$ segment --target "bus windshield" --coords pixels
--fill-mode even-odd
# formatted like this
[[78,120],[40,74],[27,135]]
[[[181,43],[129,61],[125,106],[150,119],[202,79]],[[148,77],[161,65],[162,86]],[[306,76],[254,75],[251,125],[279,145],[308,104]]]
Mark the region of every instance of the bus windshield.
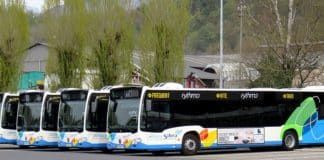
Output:
[[18,96],[9,96],[5,99],[4,106],[4,110],[2,116],[2,125],[1,123],[2,128],[7,129],[16,129],[16,121],[18,106],[19,100]]
[[20,104],[18,108],[18,121],[17,126],[18,130],[29,131],[39,131],[40,122],[41,106],[42,101],[43,93],[25,93],[20,95]]
[[62,98],[59,114],[59,131],[82,132],[83,130],[83,114],[85,109],[85,105],[86,101],[87,91],[71,91],[69,92],[62,93]]
[[133,88],[129,89],[125,88],[121,90],[112,90],[110,91],[111,95],[111,100],[109,103],[109,109],[108,114],[109,112],[108,121],[108,131],[111,132],[132,132],[136,131],[137,127],[137,113],[140,101],[140,96],[141,88]]
[[107,93],[95,93],[91,95],[89,105],[88,112],[87,110],[86,128],[88,131],[105,132],[106,130],[107,118],[108,102],[109,94]]
[[42,117],[42,129],[50,131],[57,131],[58,109],[59,111],[60,96],[58,95],[48,95],[46,98],[45,104],[44,105],[44,109]]

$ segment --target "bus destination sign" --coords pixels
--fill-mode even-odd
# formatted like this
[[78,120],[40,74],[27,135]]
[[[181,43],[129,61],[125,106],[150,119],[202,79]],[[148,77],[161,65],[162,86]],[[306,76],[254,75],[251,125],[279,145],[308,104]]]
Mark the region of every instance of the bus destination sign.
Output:
[[152,99],[169,99],[170,97],[170,93],[168,92],[151,92],[147,94],[147,98]]

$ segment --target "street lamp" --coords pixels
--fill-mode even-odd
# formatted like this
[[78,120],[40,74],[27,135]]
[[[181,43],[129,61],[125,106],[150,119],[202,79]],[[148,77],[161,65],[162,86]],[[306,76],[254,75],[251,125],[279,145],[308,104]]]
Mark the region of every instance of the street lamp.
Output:
[[239,66],[239,80],[243,79],[242,78],[243,73],[242,72],[242,49],[243,33],[243,9],[247,8],[246,7],[244,4],[243,0],[240,0],[239,4],[238,9],[240,13],[239,15],[240,17],[240,30],[239,45],[239,53],[240,57]]

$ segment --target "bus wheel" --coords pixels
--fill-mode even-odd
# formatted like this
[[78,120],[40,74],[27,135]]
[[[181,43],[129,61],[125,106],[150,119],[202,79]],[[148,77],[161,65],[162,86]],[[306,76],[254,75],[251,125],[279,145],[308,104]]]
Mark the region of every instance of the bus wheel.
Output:
[[289,131],[285,132],[283,140],[283,149],[290,151],[294,149],[298,146],[298,139],[296,133],[293,131]]
[[200,142],[197,136],[193,134],[187,134],[185,135],[184,135],[182,143],[182,154],[185,155],[192,155],[196,154],[200,147],[200,143],[198,142]]

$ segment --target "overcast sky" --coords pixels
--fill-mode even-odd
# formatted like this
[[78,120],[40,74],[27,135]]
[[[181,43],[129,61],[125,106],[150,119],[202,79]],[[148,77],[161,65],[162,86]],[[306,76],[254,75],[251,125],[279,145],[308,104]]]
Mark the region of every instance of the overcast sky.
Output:
[[[41,12],[42,8],[43,8],[44,0],[25,0],[26,6],[28,10],[33,10],[33,11],[38,13]],[[140,0],[132,0],[136,7],[137,6],[140,4]]]
[[25,0],[26,6],[28,10],[33,10],[35,12],[40,12],[42,9],[44,2],[44,0]]

